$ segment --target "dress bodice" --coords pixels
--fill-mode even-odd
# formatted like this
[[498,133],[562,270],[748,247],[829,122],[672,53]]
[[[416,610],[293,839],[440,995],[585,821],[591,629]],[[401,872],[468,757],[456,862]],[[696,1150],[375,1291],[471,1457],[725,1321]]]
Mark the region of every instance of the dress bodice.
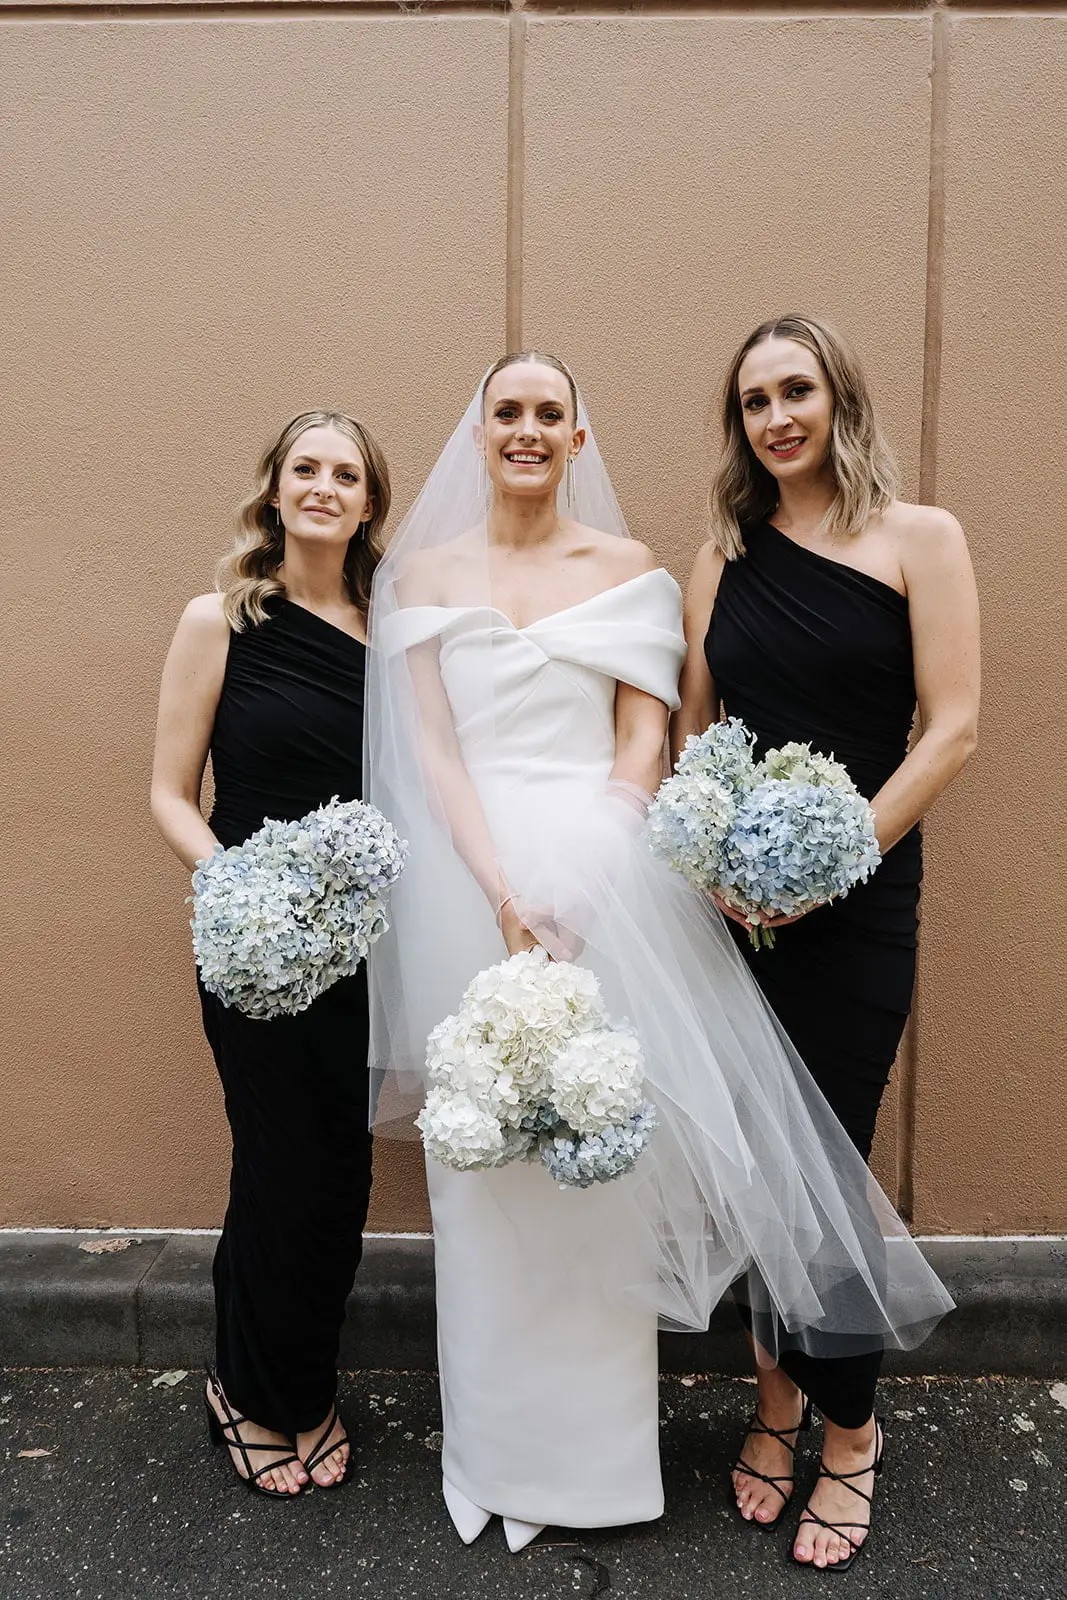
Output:
[[613,763],[615,746],[614,706],[617,683],[629,683],[676,709],[678,676],[684,655],[680,590],[662,567],[643,574],[520,628],[494,607],[411,607],[393,617],[394,642],[404,648],[436,636],[440,641],[440,668],[466,765],[475,783],[569,784],[604,780]]
[[216,795],[210,825],[225,847],[244,840],[268,818],[294,820],[337,795],[342,800],[361,798],[365,648],[358,640],[310,611],[282,597],[269,598],[267,621],[230,636],[225,674],[209,747]]
[[872,796],[905,757],[916,700],[908,599],[879,579],[799,545],[767,522],[745,529],[745,555],[724,567],[705,645],[709,666],[726,713],[741,718],[756,735],[759,751],[796,739],[842,762],[864,795]]

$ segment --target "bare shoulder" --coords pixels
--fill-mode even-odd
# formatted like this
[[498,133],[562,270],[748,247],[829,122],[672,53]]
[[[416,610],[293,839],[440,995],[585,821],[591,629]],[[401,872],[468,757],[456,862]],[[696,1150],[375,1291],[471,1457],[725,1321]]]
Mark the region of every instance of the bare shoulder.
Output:
[[662,565],[650,547],[642,542],[632,539],[616,541],[623,547],[618,553],[620,567],[625,577],[631,577],[655,570]]
[[457,582],[474,565],[480,570],[484,562],[484,543],[472,533],[465,533],[440,545],[414,552],[400,563],[397,579],[398,590],[403,604],[447,605],[454,596]]
[[575,531],[579,548],[588,549],[614,583],[657,569],[661,564],[650,547],[640,541],[608,533],[578,524]]
[[964,547],[966,542],[961,524],[951,512],[943,507],[895,501],[884,516],[884,526],[899,539],[902,556],[918,547],[931,546],[952,550]]
[[226,642],[229,634],[229,625],[224,612],[222,596],[217,593],[207,593],[196,596],[188,602],[179,623],[178,632],[182,637],[201,648],[210,648]]
[[928,574],[969,569],[970,560],[963,528],[957,518],[946,508],[895,501],[885,516],[885,527],[893,538],[906,582]]

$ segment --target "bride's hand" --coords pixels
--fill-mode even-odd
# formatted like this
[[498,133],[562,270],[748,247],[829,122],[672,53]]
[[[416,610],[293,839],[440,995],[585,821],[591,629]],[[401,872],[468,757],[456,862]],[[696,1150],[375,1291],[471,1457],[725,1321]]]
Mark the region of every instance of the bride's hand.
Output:
[[512,899],[503,906],[499,915],[499,926],[509,956],[537,948],[539,941],[521,919]]
[[571,929],[559,922],[546,911],[509,900],[502,909],[500,915],[500,928],[509,955],[539,947],[543,948],[552,960],[571,962],[578,958],[584,947],[584,940]]

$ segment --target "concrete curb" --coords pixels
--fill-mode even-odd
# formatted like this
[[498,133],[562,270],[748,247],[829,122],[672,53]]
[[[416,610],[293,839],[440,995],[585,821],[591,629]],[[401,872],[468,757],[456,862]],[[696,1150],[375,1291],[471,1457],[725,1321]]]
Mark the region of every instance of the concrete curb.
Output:
[[[0,1232],[0,1366],[194,1368],[211,1352],[213,1316],[211,1271],[216,1235],[128,1235],[138,1242],[116,1253],[88,1253],[79,1246],[110,1237],[99,1233]],[[958,1309],[918,1351],[889,1353],[885,1370],[898,1375],[1002,1375],[1051,1377],[1067,1373],[1067,1239],[959,1240],[923,1241],[923,1250],[957,1301]],[[379,1236],[368,1239],[342,1340],[341,1367],[433,1371],[436,1363],[432,1240]],[[720,1305],[706,1335],[662,1335],[661,1360],[665,1371],[744,1373],[745,1350],[732,1308]]]

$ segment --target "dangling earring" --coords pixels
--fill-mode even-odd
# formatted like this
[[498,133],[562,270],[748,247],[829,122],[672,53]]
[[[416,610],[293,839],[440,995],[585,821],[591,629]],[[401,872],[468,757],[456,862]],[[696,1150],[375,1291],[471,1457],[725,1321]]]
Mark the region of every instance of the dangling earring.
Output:
[[478,502],[484,504],[487,498],[486,466],[484,452],[479,452],[478,463]]
[[566,498],[568,506],[572,506],[574,501],[574,457],[569,455],[567,459],[566,468]]
[[367,530],[368,524],[361,520],[357,525],[356,535],[362,540],[365,540],[367,536]]

